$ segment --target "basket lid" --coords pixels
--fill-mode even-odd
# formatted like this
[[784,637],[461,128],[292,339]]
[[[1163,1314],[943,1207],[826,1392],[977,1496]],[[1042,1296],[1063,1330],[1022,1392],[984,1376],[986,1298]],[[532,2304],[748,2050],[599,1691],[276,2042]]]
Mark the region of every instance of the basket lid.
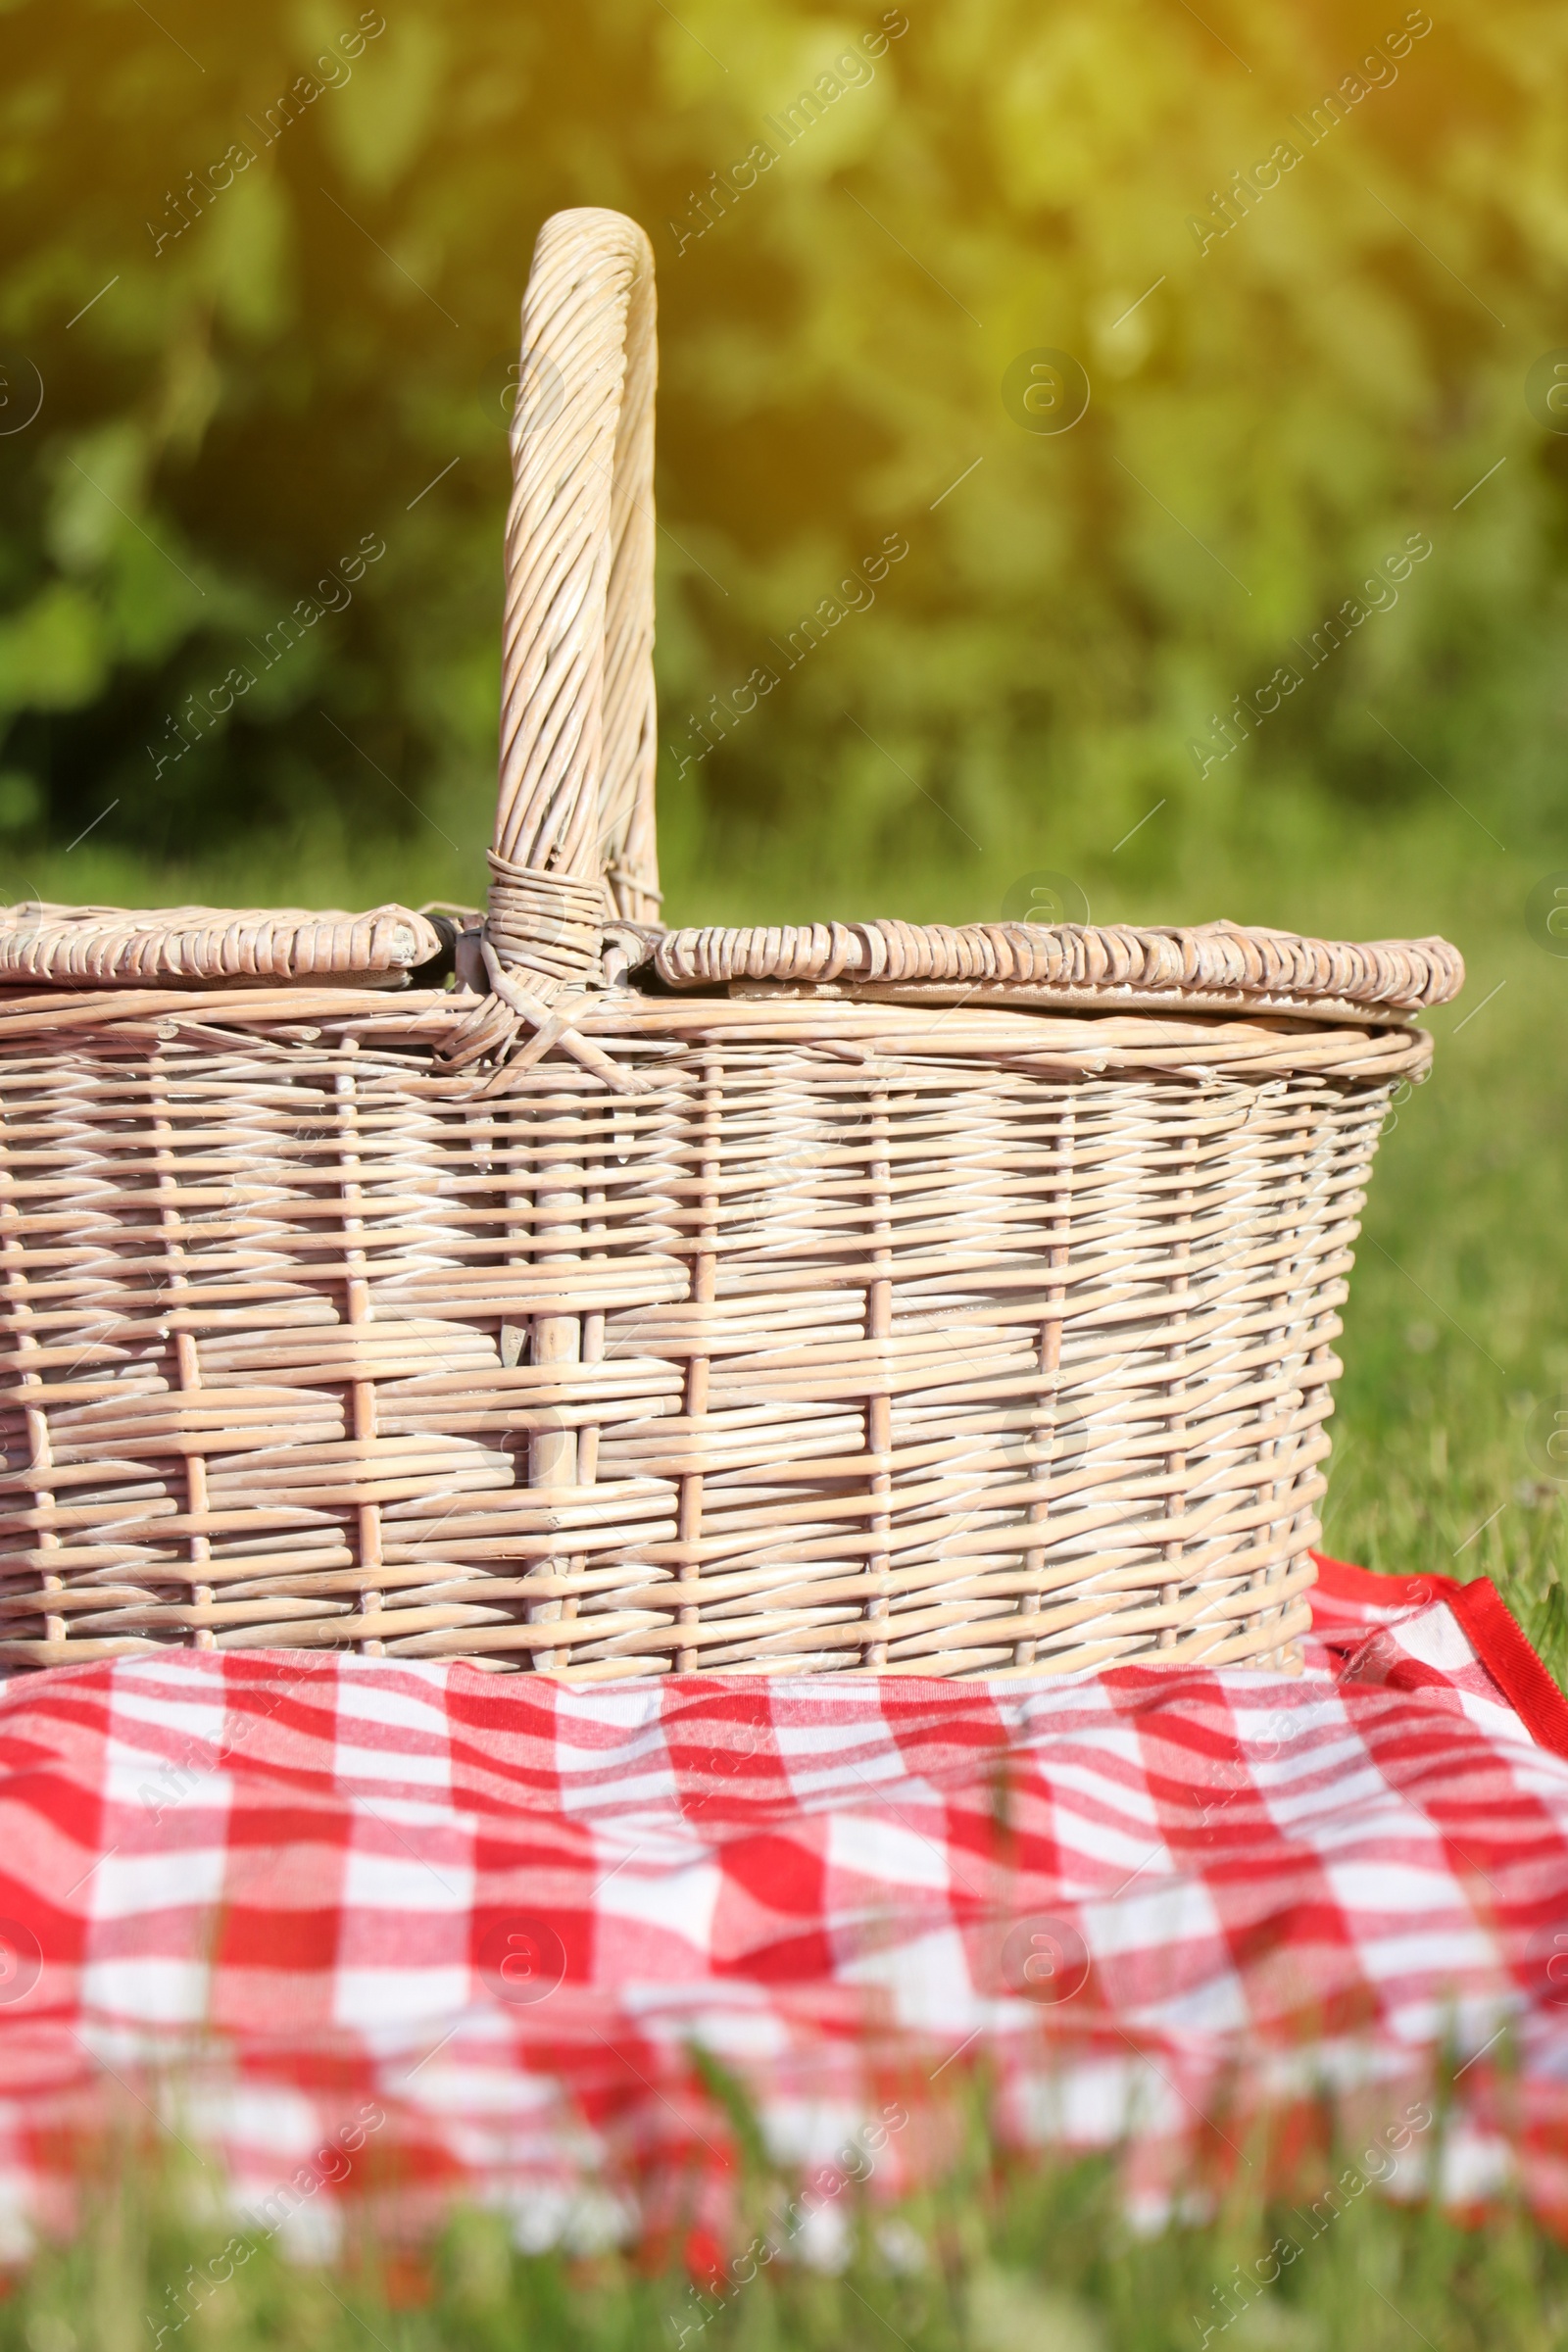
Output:
[[662,935],[653,953],[653,966],[665,986],[682,990],[726,985],[734,992],[779,987],[943,1002],[983,995],[987,1002],[1057,1007],[1267,1011],[1345,1020],[1404,1019],[1458,995],[1465,971],[1459,952],[1440,937],[1407,942],[1337,943],[1223,920],[1194,927],[993,922],[959,926],[881,922],[672,930]]
[[342,984],[394,985],[444,952],[443,930],[427,915],[391,904],[358,914],[335,911],[216,909],[199,906],[134,911],[32,902],[0,908],[0,983],[24,986],[263,985],[330,978]]

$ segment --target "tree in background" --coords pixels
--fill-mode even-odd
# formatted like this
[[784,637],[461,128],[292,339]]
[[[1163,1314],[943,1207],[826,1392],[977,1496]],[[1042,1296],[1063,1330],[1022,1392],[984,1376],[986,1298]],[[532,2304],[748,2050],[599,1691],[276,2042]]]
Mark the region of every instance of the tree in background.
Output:
[[438,0],[198,8],[106,0],[74,14],[28,0],[4,12],[9,254],[1,280],[0,830],[12,898],[48,876],[80,831],[147,874],[283,871],[302,844],[402,836],[437,888],[478,889],[492,784],[507,428],[514,403],[549,396],[517,367],[516,313],[536,226],[562,205],[609,203],[644,221],[659,257],[662,796],[671,900],[796,911],[863,912],[878,886],[916,911],[987,911],[992,875],[1034,861],[1137,887],[1176,846],[1438,804],[1476,848],[1544,826],[1553,807],[1568,349],[1562,20],[1521,0],[1446,20],[1418,9],[1165,0],[928,0],[857,14],[790,0],[584,0],[568,12]]

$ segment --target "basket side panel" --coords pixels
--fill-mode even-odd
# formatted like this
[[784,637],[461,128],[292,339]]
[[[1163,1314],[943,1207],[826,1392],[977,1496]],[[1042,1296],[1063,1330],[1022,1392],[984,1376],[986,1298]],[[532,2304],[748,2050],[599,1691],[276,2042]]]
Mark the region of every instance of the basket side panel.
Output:
[[969,1051],[842,1051],[714,1028],[682,1044],[628,1033],[616,1050],[658,1071],[655,1092],[610,1096],[571,1062],[533,1062],[497,1093],[429,1075],[421,1056],[276,1033],[216,1045],[86,1033],[57,1054],[0,1054],[5,1494],[0,1509],[1,1659],[46,1665],[157,1643],[340,1645],[603,1678],[673,1671],[1042,1672],[1147,1657],[1290,1663],[1304,1614],[1346,1274],[1388,1085],[1298,1066],[1250,1076],[1083,1073]]

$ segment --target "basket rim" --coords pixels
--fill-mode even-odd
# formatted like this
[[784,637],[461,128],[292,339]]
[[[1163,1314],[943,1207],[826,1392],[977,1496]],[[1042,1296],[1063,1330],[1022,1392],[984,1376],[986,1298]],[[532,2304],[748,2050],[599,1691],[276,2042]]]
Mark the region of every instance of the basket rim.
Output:
[[427,912],[389,902],[359,913],[292,907],[236,909],[191,905],[142,910],[33,900],[0,907],[0,985],[57,988],[177,986],[193,982],[274,985],[362,975],[368,984],[398,980],[443,954],[444,927]]
[[[1460,952],[1441,937],[1344,943],[1222,920],[1202,925],[1041,924],[1018,921],[920,925],[885,918],[871,921],[755,926],[620,926],[619,973],[647,973],[661,988],[682,993],[703,990],[939,1004],[971,1001],[1028,1009],[1261,1013],[1334,1020],[1402,1020],[1456,999],[1466,976]],[[60,990],[213,984],[297,986],[395,984],[441,955],[453,924],[391,902],[362,913],[195,906],[136,910],[31,901],[0,908],[0,987]]]
[[887,921],[742,927],[711,926],[666,931],[659,939],[651,960],[662,982],[673,989],[789,983],[803,988],[909,993],[931,1003],[958,991],[1024,1004],[1190,1006],[1194,1009],[1304,1011],[1323,1017],[1405,1016],[1452,1001],[1464,983],[1460,952],[1441,938],[1340,943],[1222,919],[1202,925],[1044,924],[1007,920],[953,926]]

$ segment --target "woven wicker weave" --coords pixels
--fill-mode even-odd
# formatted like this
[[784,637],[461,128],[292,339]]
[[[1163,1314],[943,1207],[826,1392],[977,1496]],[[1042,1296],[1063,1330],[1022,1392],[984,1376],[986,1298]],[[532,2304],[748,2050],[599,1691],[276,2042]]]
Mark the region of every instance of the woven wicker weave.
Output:
[[[1138,1656],[1293,1665],[1306,1614],[1342,1304],[1367,1172],[1391,1090],[1429,1065],[1413,1012],[1457,991],[1459,958],[1440,941],[1343,948],[1222,924],[1196,931],[877,924],[660,934],[652,807],[652,263],[642,232],[611,213],[571,213],[546,225],[524,307],[524,349],[563,397],[513,439],[500,801],[488,919],[15,908],[0,926],[0,1244],[7,1354],[0,1659],[42,1666],[164,1642],[327,1644],[601,1678],[677,1669],[1043,1671]],[[454,983],[395,987],[445,953]]]

